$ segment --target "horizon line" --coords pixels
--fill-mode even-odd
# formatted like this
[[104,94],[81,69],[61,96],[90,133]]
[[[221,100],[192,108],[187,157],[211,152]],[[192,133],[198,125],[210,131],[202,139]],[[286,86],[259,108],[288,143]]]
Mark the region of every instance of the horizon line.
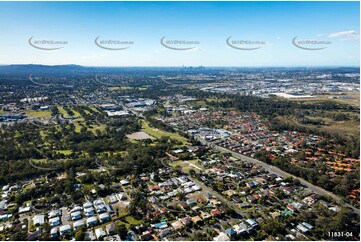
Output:
[[288,66],[279,65],[271,66],[223,66],[219,65],[219,66],[197,65],[190,65],[164,66],[166,65],[160,66],[148,66],[138,65],[140,66],[133,65],[125,66],[127,65],[119,66],[109,66],[93,65],[93,66],[77,64],[72,63],[66,64],[36,64],[30,63],[26,64],[22,63],[21,64],[17,63],[18,64],[0,64],[0,66],[5,66],[24,65],[22,66],[31,65],[36,65],[53,67],[60,66],[77,66],[95,68],[140,68],[138,67],[145,68],[179,68],[192,67],[197,68],[201,67],[206,68],[319,68],[334,67],[332,68],[341,67],[345,67],[360,68],[360,64],[359,66],[353,65],[300,65],[294,66],[296,65]]

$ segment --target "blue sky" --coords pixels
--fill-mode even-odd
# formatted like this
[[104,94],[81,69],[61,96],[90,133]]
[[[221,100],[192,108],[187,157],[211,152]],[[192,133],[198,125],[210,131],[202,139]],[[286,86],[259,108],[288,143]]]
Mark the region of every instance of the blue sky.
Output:
[[[359,22],[360,17],[359,2],[0,2],[0,64],[77,64],[89,66],[220,66],[359,66],[360,55]],[[33,40],[68,41],[62,49],[49,51],[41,50],[30,46],[28,39],[33,36]],[[127,50],[106,50],[95,45],[94,40],[98,36],[103,40],[133,41]],[[194,49],[186,51],[168,49],[160,44],[160,39],[165,36],[165,40],[176,40],[197,41],[197,44],[183,45]],[[262,47],[255,50],[239,50],[226,45],[226,39],[231,36],[231,40],[263,41],[262,45],[246,45],[246,47]],[[297,36],[301,40],[330,41],[330,44],[306,45],[311,48],[328,47],[321,50],[307,50],[299,48],[292,44],[292,39]],[[54,45],[42,45],[42,47],[54,47]],[[107,45],[111,47],[120,47],[117,45]]]

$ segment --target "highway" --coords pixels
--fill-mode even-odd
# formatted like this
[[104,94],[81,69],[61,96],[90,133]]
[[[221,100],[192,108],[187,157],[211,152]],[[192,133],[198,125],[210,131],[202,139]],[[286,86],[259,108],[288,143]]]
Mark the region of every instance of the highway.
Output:
[[252,158],[238,153],[233,151],[214,144],[206,141],[205,140],[200,138],[201,137],[196,137],[201,143],[207,145],[220,152],[224,153],[228,153],[232,154],[232,156],[243,161],[252,162],[258,165],[262,166],[262,167],[270,172],[280,176],[285,177],[291,176],[297,178],[301,183],[303,185],[307,187],[317,194],[327,195],[327,196],[331,197],[340,204],[341,204],[354,210],[354,212],[360,215],[360,210],[349,204],[344,202],[341,198],[334,194],[322,188],[312,184],[302,178],[298,177],[295,176],[276,167],[265,163],[261,161]]

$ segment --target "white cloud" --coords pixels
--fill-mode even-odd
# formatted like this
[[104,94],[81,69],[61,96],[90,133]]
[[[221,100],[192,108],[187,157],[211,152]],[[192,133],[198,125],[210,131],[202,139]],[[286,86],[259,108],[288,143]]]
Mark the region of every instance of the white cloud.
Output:
[[184,51],[188,52],[195,52],[200,51],[202,50],[198,47],[194,47],[194,48],[187,50]]
[[331,33],[327,35],[328,37],[333,38],[339,38],[341,41],[346,40],[358,40],[360,37],[360,33],[357,32],[353,30],[349,30],[351,31],[346,31]]

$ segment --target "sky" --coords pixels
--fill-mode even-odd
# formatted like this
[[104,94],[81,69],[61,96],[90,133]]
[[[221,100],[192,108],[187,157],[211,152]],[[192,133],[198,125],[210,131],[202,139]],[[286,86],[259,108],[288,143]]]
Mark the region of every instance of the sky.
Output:
[[[359,2],[0,2],[0,64],[44,64],[48,65],[75,64],[88,66],[248,66],[359,66],[360,62],[360,7]],[[65,42],[58,44],[51,44],[42,40]],[[179,41],[188,41],[181,45]],[[60,48],[52,51],[48,48]],[[118,41],[109,43],[105,40]],[[127,48],[118,50],[113,48]],[[118,44],[125,41],[128,43]]]

